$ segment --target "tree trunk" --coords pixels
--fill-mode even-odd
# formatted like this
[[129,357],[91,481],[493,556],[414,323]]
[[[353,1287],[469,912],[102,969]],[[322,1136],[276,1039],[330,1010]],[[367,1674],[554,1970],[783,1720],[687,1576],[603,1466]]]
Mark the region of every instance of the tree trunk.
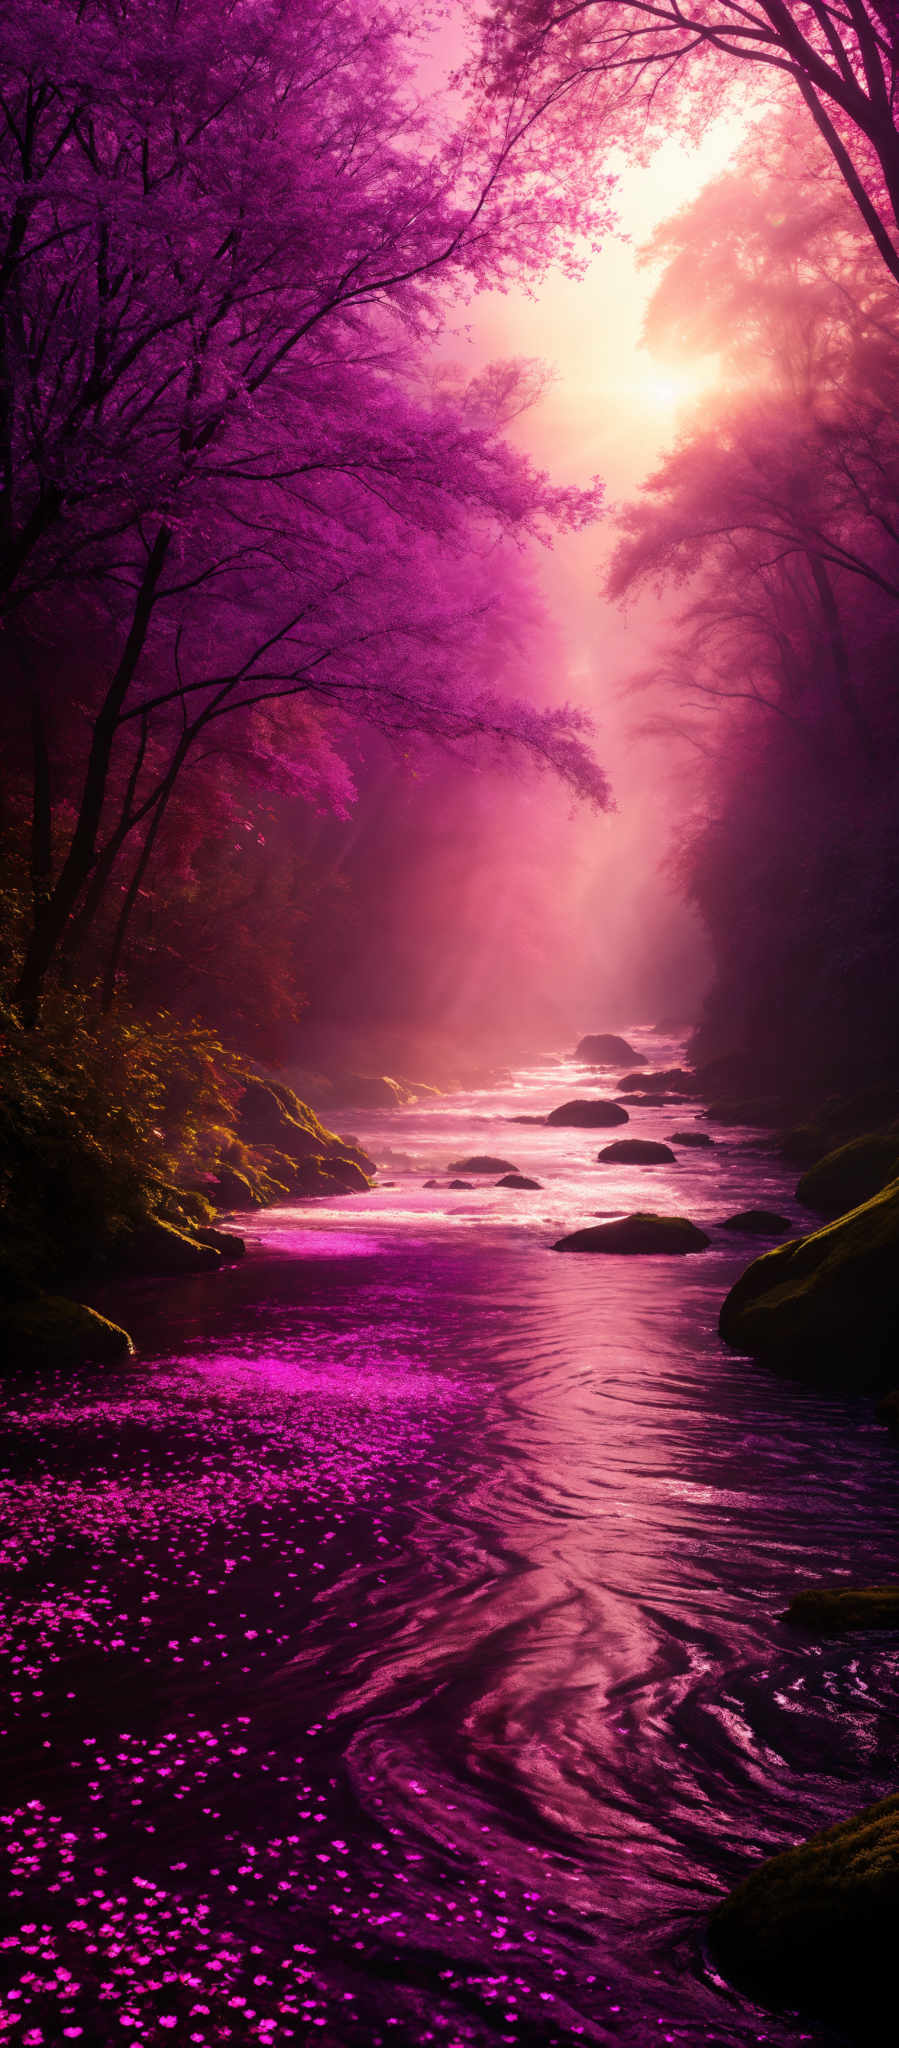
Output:
[[144,647],[161,576],[171,541],[171,530],[163,524],[157,532],[135,600],[131,624],[122,656],[101,710],[95,723],[78,818],[63,868],[34,928],[14,997],[27,1025],[35,1025],[45,982],[81,891],[93,866],[114,743],[121,712]]

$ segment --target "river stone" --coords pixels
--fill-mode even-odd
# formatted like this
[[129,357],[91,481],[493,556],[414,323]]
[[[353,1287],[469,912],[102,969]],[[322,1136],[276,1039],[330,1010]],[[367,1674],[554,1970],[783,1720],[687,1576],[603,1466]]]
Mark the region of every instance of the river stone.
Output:
[[647,1164],[675,1162],[675,1155],[667,1144],[636,1138],[628,1138],[612,1142],[601,1150],[597,1156],[599,1162]]
[[828,1636],[848,1631],[899,1627],[899,1585],[868,1587],[823,1587],[806,1589],[794,1597],[781,1618],[819,1636]]
[[501,1178],[496,1184],[501,1187],[507,1187],[522,1190],[541,1190],[542,1184],[538,1181],[516,1172],[510,1172]]
[[625,1218],[580,1229],[555,1243],[553,1250],[588,1253],[655,1254],[682,1255],[703,1251],[711,1244],[708,1235],[686,1218],[637,1212]]
[[761,1209],[754,1209],[738,1213],[721,1221],[718,1227],[737,1233],[762,1236],[769,1235],[779,1235],[797,1228],[790,1221],[777,1213]]
[[470,1191],[474,1188],[474,1183],[459,1178],[455,1178],[448,1183],[448,1189],[455,1191]]
[[589,1100],[576,1099],[559,1106],[548,1114],[546,1121],[550,1126],[580,1127],[591,1128],[615,1126],[629,1121],[628,1112],[618,1104],[610,1100],[598,1099]]
[[489,1155],[475,1155],[464,1160],[451,1163],[447,1171],[453,1173],[503,1174],[518,1172],[512,1163]]
[[895,1937],[899,1905],[899,1795],[895,1794],[761,1864],[712,1911],[709,1931],[712,1956],[726,1976],[769,2006],[803,2008],[832,2022],[848,2019],[854,2042],[886,2042],[892,2027],[884,2028],[884,2018],[895,2006]]
[[625,1039],[615,1034],[588,1034],[579,1041],[573,1058],[588,1064],[615,1065],[630,1061],[639,1066],[648,1064],[646,1057],[631,1047]]
[[681,1068],[642,1072],[636,1071],[627,1073],[617,1082],[618,1091],[623,1093],[628,1090],[646,1091],[651,1090],[667,1092],[674,1088],[687,1097],[697,1096],[703,1092],[697,1077],[692,1071]]
[[769,1250],[749,1266],[724,1301],[719,1320],[720,1334],[729,1345],[755,1356],[781,1373],[817,1384],[865,1392],[895,1384],[897,1344],[899,1340],[899,1186],[892,1184],[869,1202],[804,1237]]
[[710,1135],[704,1132],[693,1130],[671,1133],[670,1144],[687,1147],[706,1148],[713,1146],[715,1142]]

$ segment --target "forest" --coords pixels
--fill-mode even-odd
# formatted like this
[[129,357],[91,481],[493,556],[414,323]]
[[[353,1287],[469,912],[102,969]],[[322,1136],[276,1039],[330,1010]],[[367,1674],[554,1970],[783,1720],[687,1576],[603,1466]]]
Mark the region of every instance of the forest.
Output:
[[[11,1659],[13,1870],[35,1967],[15,1982],[10,2037],[31,2047],[179,2042],[542,2048],[874,2044],[899,1880],[894,1764],[899,1290],[899,6],[883,0],[233,0],[0,0],[0,1346],[4,1349],[0,1641]],[[67,1789],[78,1745],[109,1744],[109,1786]],[[233,1783],[205,1806],[208,1754],[227,1734]],[[186,1778],[150,1794],[170,1742]],[[126,1790],[147,1862],[122,1846]]]

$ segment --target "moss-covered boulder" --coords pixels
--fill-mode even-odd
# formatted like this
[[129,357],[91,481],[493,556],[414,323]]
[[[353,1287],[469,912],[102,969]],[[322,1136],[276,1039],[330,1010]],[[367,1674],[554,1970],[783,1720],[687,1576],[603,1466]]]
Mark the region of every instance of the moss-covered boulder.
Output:
[[649,1065],[646,1056],[638,1052],[622,1037],[613,1033],[586,1034],[579,1042],[575,1051],[574,1058],[587,1064],[608,1065],[620,1065],[629,1060],[634,1066]]
[[627,1110],[614,1101],[598,1098],[571,1100],[552,1110],[546,1117],[547,1125],[582,1128],[595,1128],[616,1126],[630,1121]]
[[797,1184],[796,1196],[801,1203],[823,1216],[841,1215],[865,1202],[899,1176],[899,1133],[871,1133],[852,1140],[830,1152],[806,1170]]
[[501,1174],[515,1173],[519,1170],[509,1162],[491,1155],[474,1155],[463,1160],[450,1163],[447,1171],[451,1173]]
[[824,1637],[857,1630],[899,1628],[899,1585],[883,1585],[856,1587],[842,1585],[837,1587],[819,1587],[804,1589],[791,1600],[782,1618],[816,1636]]
[[690,1148],[708,1148],[713,1146],[715,1142],[708,1133],[693,1129],[671,1133],[670,1144]]
[[683,1255],[703,1251],[711,1243],[708,1235],[686,1218],[638,1212],[625,1218],[583,1228],[562,1238],[552,1248],[558,1252]]
[[611,1142],[597,1154],[598,1162],[630,1164],[676,1163],[676,1156],[667,1144],[636,1138],[630,1138]]
[[120,1246],[118,1264],[122,1269],[149,1276],[170,1277],[217,1270],[224,1261],[224,1253],[214,1239],[225,1234],[204,1231],[204,1236],[183,1230],[158,1218],[146,1221],[129,1233]]
[[774,1248],[752,1263],[727,1296],[719,1318],[720,1333],[727,1343],[758,1358],[783,1374],[862,1392],[894,1382],[899,1334],[899,1186],[893,1185],[867,1203],[805,1237]]
[[737,1213],[721,1221],[719,1227],[737,1234],[756,1236],[779,1236],[795,1228],[789,1220],[778,1213],[764,1209],[752,1209]]
[[67,1370],[89,1363],[114,1364],[132,1355],[134,1348],[131,1338],[124,1329],[82,1304],[51,1294],[33,1294],[30,1298],[9,1304],[0,1311],[0,1354],[8,1367],[48,1367]]
[[514,1171],[504,1175],[497,1183],[498,1186],[525,1191],[536,1191],[541,1189],[542,1184],[537,1180]]
[[336,1155],[352,1155],[364,1174],[372,1175],[376,1164],[358,1147],[346,1141],[322,1124],[313,1110],[286,1085],[256,1077],[247,1086],[241,1101],[239,1113],[239,1134],[244,1141],[263,1152],[273,1151],[296,1162]]
[[833,2020],[850,2022],[853,2039],[874,2045],[893,2038],[895,1998],[895,1933],[899,1911],[899,1794],[894,1794],[851,1818],[764,1862],[712,1911],[709,1931],[712,1954],[725,1975],[768,2005],[798,2007]]

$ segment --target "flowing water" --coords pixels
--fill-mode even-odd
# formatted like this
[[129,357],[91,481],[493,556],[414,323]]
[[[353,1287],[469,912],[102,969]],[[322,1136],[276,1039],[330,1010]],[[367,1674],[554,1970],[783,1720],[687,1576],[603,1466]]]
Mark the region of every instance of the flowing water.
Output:
[[[712,1250],[687,1258],[567,1257],[550,1250],[559,1234],[602,1213],[674,1209],[707,1226],[745,1206],[775,1206],[808,1227],[792,1200],[793,1176],[754,1133],[713,1128],[716,1146],[649,1169],[596,1163],[610,1134],[512,1123],[578,1093],[613,1092],[613,1078],[549,1062],[493,1088],[352,1121],[383,1167],[371,1194],[298,1205],[245,1218],[249,1258],[223,1274],[121,1289],[108,1304],[138,1335],[142,1355],[125,1369],[5,1382],[3,1633],[12,1671],[3,1816],[11,1890],[4,1950],[9,2038],[24,2045],[315,2042],[326,2048],[551,2048],[551,2044],[824,2044],[838,2039],[819,2023],[765,2013],[717,1979],[702,1940],[709,1904],[755,1860],[893,1788],[899,1743],[895,1638],[800,1639],[777,1618],[792,1592],[809,1581],[896,1576],[899,1546],[896,1450],[865,1409],[776,1379],[724,1351],[715,1333],[720,1298],[759,1244],[714,1231]],[[453,1161],[489,1150],[542,1181],[541,1190],[423,1188]],[[665,1137],[698,1121],[690,1106],[632,1110],[629,1134]],[[645,1037],[652,1063],[668,1064],[680,1049]]]

